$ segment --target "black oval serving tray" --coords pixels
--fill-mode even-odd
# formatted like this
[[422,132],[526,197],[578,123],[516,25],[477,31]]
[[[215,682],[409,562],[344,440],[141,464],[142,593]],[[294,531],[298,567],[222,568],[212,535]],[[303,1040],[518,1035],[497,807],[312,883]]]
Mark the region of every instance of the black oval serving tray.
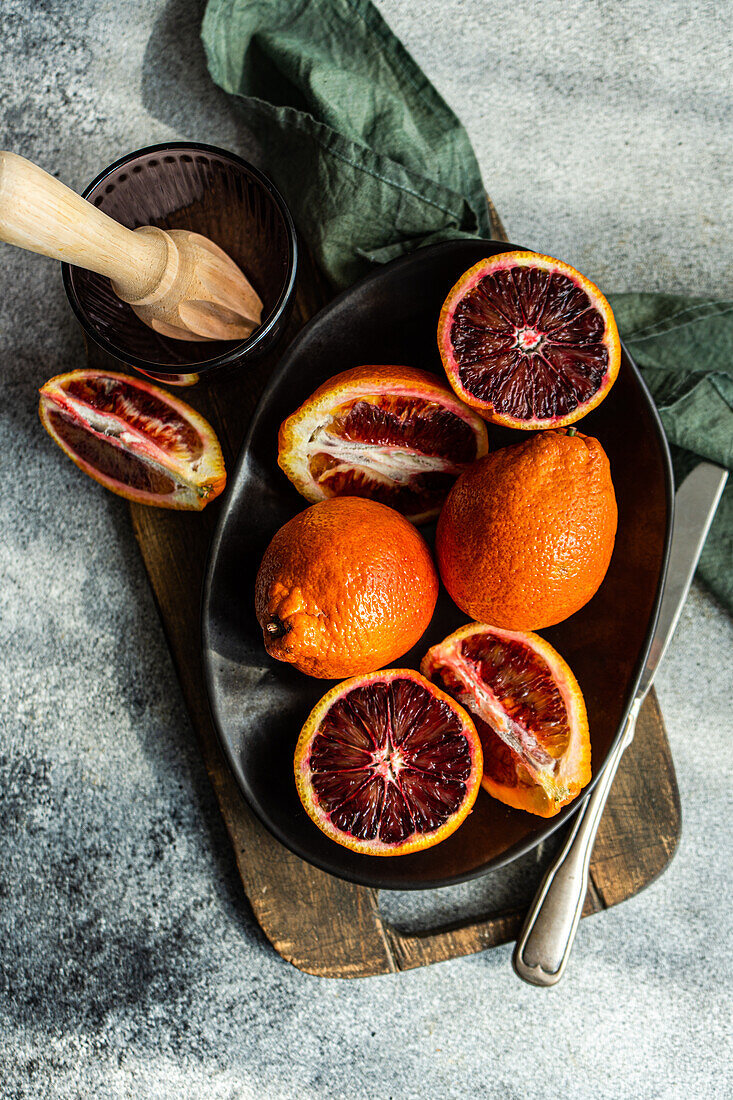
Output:
[[[301,724],[331,682],[311,679],[266,655],[254,610],[254,582],[261,557],[274,532],[306,504],[276,465],[278,425],[320,384],[339,371],[364,363],[406,363],[444,376],[436,344],[437,317],[444,298],[461,273],[483,257],[519,247],[500,242],[453,241],[422,249],[375,271],[324,308],[299,334],[279,363],[253,417],[211,548],[202,612],[204,662],[212,714],[225,754],[246,800],[263,824],[293,852],[324,870],[351,881],[376,888],[421,889],[455,884],[482,874],[522,855],[563,824],[580,804],[578,800],[549,821],[509,808],[481,792],[471,815],[450,839],[421,853],[395,858],[357,855],[329,840],[309,819],[298,801],[291,762]],[[582,432],[599,437],[609,457],[619,506],[619,526],[613,558],[605,580],[593,600],[564,623],[542,632],[570,663],[583,690],[589,714],[594,784],[624,722],[651,640],[663,584],[672,523],[673,485],[669,450],[656,409],[635,365],[624,349],[619,377],[606,400],[582,421]],[[432,624],[416,648],[395,664],[417,668],[426,649],[467,620],[442,590]],[[521,440],[523,433],[489,427],[490,448]],[[422,529],[431,542],[434,529]]]

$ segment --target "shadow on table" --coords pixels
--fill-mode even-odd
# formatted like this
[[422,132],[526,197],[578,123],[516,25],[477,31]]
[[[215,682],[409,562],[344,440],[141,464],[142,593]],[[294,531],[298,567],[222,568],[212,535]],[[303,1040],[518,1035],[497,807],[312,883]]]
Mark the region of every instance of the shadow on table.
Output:
[[214,83],[208,72],[200,31],[207,0],[169,0],[153,27],[144,55],[141,91],[143,104],[152,116],[175,130],[178,137],[228,147],[247,158],[257,159],[254,147],[236,114],[232,99]]

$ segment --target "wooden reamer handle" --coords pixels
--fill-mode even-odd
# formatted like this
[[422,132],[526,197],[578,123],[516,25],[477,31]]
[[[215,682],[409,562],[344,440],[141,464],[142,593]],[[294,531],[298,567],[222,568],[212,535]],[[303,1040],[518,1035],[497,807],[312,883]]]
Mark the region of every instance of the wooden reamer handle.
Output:
[[160,282],[167,264],[168,250],[163,232],[137,233],[125,228],[33,163],[14,153],[0,151],[0,241],[96,272],[113,280],[117,294],[126,300],[133,301],[143,298]]

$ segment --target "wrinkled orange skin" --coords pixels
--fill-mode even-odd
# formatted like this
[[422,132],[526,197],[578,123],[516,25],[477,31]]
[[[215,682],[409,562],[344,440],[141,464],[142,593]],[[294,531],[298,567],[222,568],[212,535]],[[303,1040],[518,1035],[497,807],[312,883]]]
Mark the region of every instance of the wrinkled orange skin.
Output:
[[441,514],[437,530],[436,549],[441,578],[454,601],[471,618],[511,630],[536,630],[558,623],[580,609],[591,599],[604,579],[613,551],[617,523],[617,508],[608,459],[599,441],[591,437],[552,430],[541,432],[522,443],[496,451],[464,471],[452,489]]
[[[269,655],[317,678],[336,678],[373,672],[401,656],[417,642],[430,622],[437,598],[439,581],[428,547],[413,525],[391,508],[363,498],[339,497],[317,503],[295,516],[277,532],[264,555],[256,581],[256,611]],[[268,624],[274,624],[275,633],[268,632]]]

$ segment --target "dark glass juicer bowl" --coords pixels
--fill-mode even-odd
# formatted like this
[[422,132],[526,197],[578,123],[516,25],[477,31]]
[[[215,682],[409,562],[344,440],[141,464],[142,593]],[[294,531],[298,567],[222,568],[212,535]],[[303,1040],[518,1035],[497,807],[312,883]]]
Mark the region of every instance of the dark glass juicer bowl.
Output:
[[277,341],[287,322],[294,295],[297,260],[297,240],[292,218],[279,192],[263,174],[236,155],[198,142],[155,145],[129,154],[105,169],[85,190],[82,196],[129,229],[149,224],[165,229],[188,229],[204,235],[221,247],[241,268],[263,301],[262,323],[247,340],[238,342],[207,342],[175,340],[157,334],[137,318],[130,307],[116,297],[107,278],[67,264],[62,265],[64,285],[73,310],[87,336],[123,366],[131,366],[144,375],[168,385],[188,385],[217,378],[221,372],[259,357]]

